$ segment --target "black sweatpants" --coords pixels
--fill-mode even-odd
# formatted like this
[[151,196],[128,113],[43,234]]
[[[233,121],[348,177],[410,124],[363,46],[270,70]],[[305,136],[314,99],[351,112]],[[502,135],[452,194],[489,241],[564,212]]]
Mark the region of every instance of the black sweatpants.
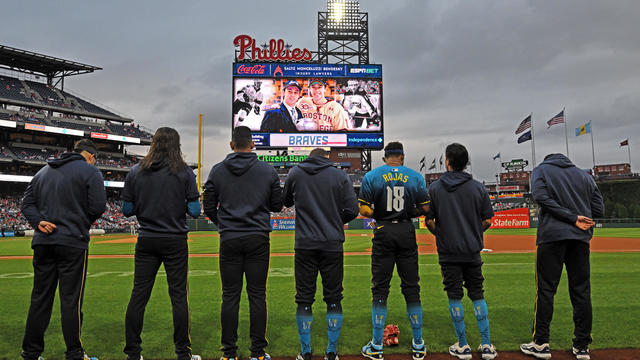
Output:
[[145,309],[151,294],[159,267],[164,264],[170,297],[172,305],[174,331],[173,336],[176,353],[179,359],[190,359],[191,353],[190,324],[188,302],[188,248],[186,236],[168,237],[144,237],[140,236],[136,245],[135,256],[134,284],[126,313],[125,326],[126,344],[124,351],[130,358],[135,359],[140,356],[142,341],[140,335],[142,331]]
[[26,323],[25,334],[22,346],[23,351],[21,355],[25,359],[37,359],[44,350],[44,336],[50,320],[56,288],[59,288],[62,329],[64,339],[67,349],[65,353],[65,359],[83,359],[84,355],[81,341],[82,307],[87,268],[87,250],[59,245],[39,245],[34,247],[33,263],[34,273],[34,280],[30,306]]
[[269,253],[270,249],[268,237],[264,236],[255,235],[238,238],[230,239],[221,242],[220,249],[220,271],[222,286],[221,324],[221,340],[224,357],[237,357],[237,334],[240,299],[243,285],[243,277],[246,277],[246,289],[249,301],[250,315],[250,321],[251,357],[257,357],[262,356],[267,345],[266,334],[267,315],[266,296],[266,286],[269,264]]
[[472,301],[480,300],[484,298],[483,284],[484,278],[482,274],[482,262],[474,263],[470,262],[454,263],[440,263],[444,289],[449,299],[455,300],[459,300],[463,298],[463,285],[467,290],[467,294]]
[[569,294],[573,308],[574,334],[573,343],[576,348],[586,348],[592,341],[591,335],[592,323],[592,308],[590,292],[590,253],[589,244],[581,241],[573,240],[566,240],[538,245],[536,263],[536,280],[537,292],[535,308],[535,319],[533,327],[533,337],[535,342],[540,344],[549,342],[549,327],[552,319],[554,298],[562,273],[563,263],[566,267],[568,278]]
[[339,303],[343,298],[343,256],[343,252],[331,252],[320,250],[305,250],[301,249],[295,251],[295,276],[296,294],[295,299],[297,304],[313,304],[315,295],[318,271],[321,274],[324,300],[327,304],[332,304]]
[[395,265],[397,270],[401,280],[401,289],[407,303],[415,303],[420,301],[419,271],[417,246],[414,226],[410,221],[397,223],[379,221],[374,232],[371,261],[372,279],[372,296],[374,302],[381,300],[386,301],[389,293],[390,283]]

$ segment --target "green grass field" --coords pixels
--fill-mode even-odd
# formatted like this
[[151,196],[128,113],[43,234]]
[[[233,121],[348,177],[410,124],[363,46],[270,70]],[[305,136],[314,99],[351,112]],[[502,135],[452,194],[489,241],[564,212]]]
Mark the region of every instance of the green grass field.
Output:
[[[593,348],[640,348],[640,298],[640,253],[592,253],[592,296],[594,311]],[[535,294],[534,271],[534,254],[484,254],[485,295],[489,306],[492,340],[499,350],[516,350],[521,342],[529,341]],[[98,355],[102,359],[124,358],[124,316],[133,282],[133,259],[89,259],[84,306],[83,344],[89,353]],[[194,352],[206,358],[220,357],[219,309],[221,292],[217,257],[190,258],[190,279],[191,333]],[[32,260],[24,259],[0,260],[0,359],[13,359],[19,356],[32,283]],[[271,262],[268,290],[269,319],[267,352],[275,356],[293,356],[299,351],[295,320],[293,257],[273,256]],[[358,354],[360,347],[370,339],[370,256],[346,256],[345,261],[344,321],[339,349],[340,354]],[[421,255],[421,291],[424,316],[424,336],[430,352],[445,352],[455,337],[449,317],[446,295],[443,290],[436,255]],[[143,336],[143,355],[150,359],[174,359],[171,313],[165,278],[161,273],[147,308]],[[572,335],[572,313],[567,290],[565,273],[556,300],[551,346],[557,349],[570,348]],[[410,345],[410,331],[397,275],[392,283],[387,322],[398,324],[400,328],[400,346],[384,350],[388,353],[406,353]],[[50,325],[47,332],[45,356],[49,359],[63,359],[64,347],[60,326],[59,304],[56,300]],[[314,308],[315,320],[312,335],[314,352],[321,354],[326,344],[325,308],[319,284]],[[132,254],[134,245],[96,243],[109,238],[123,238],[129,235],[113,235],[106,237],[95,237],[90,248],[90,254]],[[0,256],[31,254],[29,238],[0,239]],[[217,253],[218,239],[213,232],[208,236],[195,236],[189,246],[192,253]],[[241,356],[248,357],[248,305],[244,293],[240,316],[239,343]],[[371,246],[368,232],[348,231],[345,251],[363,251]],[[293,232],[277,232],[271,241],[273,253],[293,252]],[[465,299],[468,338],[472,345],[480,342],[470,301]],[[595,235],[640,238],[640,229],[598,229]],[[534,234],[535,230],[489,230],[498,234]]]

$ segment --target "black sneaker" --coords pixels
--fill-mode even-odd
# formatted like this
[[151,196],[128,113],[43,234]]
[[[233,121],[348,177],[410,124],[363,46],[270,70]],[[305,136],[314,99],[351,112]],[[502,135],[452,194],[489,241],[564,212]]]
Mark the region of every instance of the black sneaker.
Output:
[[299,353],[296,358],[296,360],[312,360],[312,354],[310,353],[303,353],[305,354]]
[[326,353],[324,357],[324,360],[339,360],[339,356],[336,353],[332,352],[328,352],[330,353]]
[[572,353],[575,355],[577,360],[590,360],[589,350],[588,348],[580,349],[573,347],[572,349]]

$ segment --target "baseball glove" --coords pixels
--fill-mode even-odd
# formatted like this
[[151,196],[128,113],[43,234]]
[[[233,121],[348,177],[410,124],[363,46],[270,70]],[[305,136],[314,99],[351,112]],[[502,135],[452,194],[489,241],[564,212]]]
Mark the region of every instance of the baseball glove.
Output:
[[399,335],[399,330],[398,326],[393,324],[390,324],[385,327],[383,334],[383,344],[385,347],[398,345],[399,341],[398,337]]

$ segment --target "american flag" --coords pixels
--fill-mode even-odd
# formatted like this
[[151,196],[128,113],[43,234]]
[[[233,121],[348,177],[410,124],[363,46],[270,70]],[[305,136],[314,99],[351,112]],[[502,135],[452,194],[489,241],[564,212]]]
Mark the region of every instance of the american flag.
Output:
[[627,138],[626,140],[625,140],[621,142],[620,143],[620,147],[624,146],[628,146],[629,144],[629,142]]
[[515,134],[518,134],[522,132],[527,129],[531,128],[531,123],[532,125],[531,119],[531,115],[529,115],[521,122],[515,132]]
[[549,120],[547,122],[548,128],[549,128],[554,125],[559,124],[561,124],[565,122],[564,119],[564,110],[563,110],[555,116]]

